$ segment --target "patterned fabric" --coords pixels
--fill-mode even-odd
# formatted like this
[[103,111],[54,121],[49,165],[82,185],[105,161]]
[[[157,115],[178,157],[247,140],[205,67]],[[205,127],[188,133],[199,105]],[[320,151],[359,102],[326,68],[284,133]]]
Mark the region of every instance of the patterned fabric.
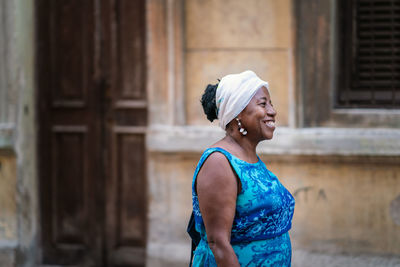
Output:
[[193,177],[192,190],[193,209],[195,218],[195,228],[200,234],[201,240],[194,253],[193,266],[217,266],[212,252],[207,243],[207,237],[203,220],[200,212],[197,194],[195,191],[195,181],[198,173],[201,167],[210,154],[217,151],[225,155],[228,160],[241,181],[241,190],[237,196],[236,211],[231,232],[231,244],[239,260],[240,266],[291,266],[291,244],[288,231],[291,227],[291,223],[293,215],[295,202],[293,197],[287,189],[280,183],[278,179],[273,173],[269,171],[261,160],[256,163],[248,163],[234,156],[222,148],[208,148],[203,154],[197,166]]

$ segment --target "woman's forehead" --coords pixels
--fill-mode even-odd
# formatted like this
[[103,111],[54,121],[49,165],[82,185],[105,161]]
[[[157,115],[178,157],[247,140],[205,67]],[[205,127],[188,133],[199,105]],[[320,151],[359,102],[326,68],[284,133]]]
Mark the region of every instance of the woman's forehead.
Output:
[[255,99],[259,99],[263,98],[270,99],[270,97],[268,89],[264,87],[262,87],[258,90],[257,90],[256,94],[254,96]]

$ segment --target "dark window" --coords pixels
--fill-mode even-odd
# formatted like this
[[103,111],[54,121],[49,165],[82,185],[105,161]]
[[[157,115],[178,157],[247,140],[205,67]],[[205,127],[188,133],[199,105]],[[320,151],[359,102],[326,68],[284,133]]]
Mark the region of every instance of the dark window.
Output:
[[339,61],[337,103],[337,107],[352,108],[400,108],[400,0],[340,0],[338,8],[339,20]]

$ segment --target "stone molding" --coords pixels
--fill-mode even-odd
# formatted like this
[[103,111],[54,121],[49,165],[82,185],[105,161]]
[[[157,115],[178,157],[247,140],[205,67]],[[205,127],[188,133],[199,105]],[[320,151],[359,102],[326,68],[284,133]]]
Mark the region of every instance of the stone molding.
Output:
[[166,123],[172,125],[184,125],[186,119],[184,105],[185,98],[184,77],[184,32],[183,28],[184,0],[170,0],[166,1],[156,0],[148,0],[146,3],[146,54],[147,62],[146,66],[147,78],[146,86],[148,102],[152,104],[148,105],[149,123]]
[[[338,156],[400,156],[400,130],[396,129],[389,129],[377,128],[373,129],[359,128],[293,128],[279,127],[275,132],[274,138],[270,141],[262,142],[257,149],[259,154],[263,155],[315,155]],[[224,136],[224,132],[220,128],[213,126],[164,126],[159,125],[149,127],[147,131],[147,148],[149,152],[172,153],[201,153],[204,149]]]
[[13,147],[14,141],[15,125],[12,123],[0,123],[0,150],[7,149],[12,149]]

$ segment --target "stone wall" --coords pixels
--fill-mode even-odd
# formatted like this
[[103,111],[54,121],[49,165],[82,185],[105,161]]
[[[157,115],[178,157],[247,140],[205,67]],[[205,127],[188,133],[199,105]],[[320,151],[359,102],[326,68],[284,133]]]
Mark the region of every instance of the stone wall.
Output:
[[[380,262],[386,266],[394,266],[400,261],[392,256],[400,254],[399,196],[400,190],[399,157],[308,156],[268,155],[263,154],[262,159],[270,170],[274,172],[295,197],[296,205],[291,235],[294,254],[293,262],[295,266],[318,266],[324,261],[329,267],[341,262],[348,266],[371,266],[372,262]],[[166,151],[162,153],[150,153],[151,162],[149,175],[151,210],[150,209],[149,257],[148,266],[163,266],[170,261],[170,266],[184,266],[189,254],[189,240],[185,232],[186,223],[191,210],[191,178],[200,155],[196,153],[173,153]]]
[[[192,143],[187,138],[190,134],[185,125],[210,125],[203,114],[199,101],[202,93],[208,83],[216,83],[218,78],[233,72],[239,72],[249,69],[254,70],[262,78],[269,81],[274,104],[279,109],[278,124],[286,126],[291,123],[289,104],[292,100],[293,61],[291,1],[253,1],[186,0],[161,1],[151,0],[147,2],[148,38],[148,84],[150,121],[148,139],[149,218],[148,257],[147,266],[171,266],[186,265],[190,253],[189,240],[185,232],[187,221],[191,211],[191,177],[200,153],[213,139],[207,136],[207,130],[202,136],[203,146],[197,150],[192,150]],[[177,152],[165,153],[161,150],[170,144],[176,147],[178,138],[183,144]],[[170,130],[177,125],[183,125],[183,138],[174,135]],[[163,133],[154,135],[154,129],[160,126],[166,127]],[[168,137],[168,133],[172,134],[172,143]]]
[[295,80],[295,60],[297,56],[295,49],[295,15],[293,1],[256,0],[246,1],[234,0],[230,1],[210,0],[165,1],[150,0],[148,4],[148,35],[149,73],[148,77],[150,122],[147,138],[149,193],[149,209],[148,266],[186,266],[190,253],[190,241],[185,232],[191,209],[191,186],[193,171],[203,150],[224,135],[215,122],[209,123],[202,111],[199,101],[202,93],[208,83],[214,83],[225,74],[251,69],[270,83],[271,96],[278,113],[278,127],[273,140],[261,143],[257,150],[266,164],[281,180],[296,198],[295,214],[291,234],[293,246],[293,266],[395,266],[399,264],[400,245],[399,206],[400,182],[399,170],[400,154],[400,132],[395,129],[357,129],[348,124],[348,128],[295,128],[301,115],[294,113],[301,110],[295,98],[299,89]]
[[199,100],[205,88],[208,83],[216,84],[218,78],[228,74],[241,72],[248,69],[255,71],[261,78],[269,82],[271,95],[274,106],[278,110],[277,121],[278,125],[287,126],[289,122],[289,111],[288,107],[291,95],[292,67],[293,57],[291,24],[292,26],[291,5],[291,0],[282,0],[278,1],[270,0],[263,1],[255,0],[245,1],[235,0],[229,1],[211,0],[205,1],[187,0],[184,7],[185,51],[185,83],[187,123],[191,125],[208,124],[201,107]]
[[400,225],[398,219],[400,210],[395,208],[400,198],[400,159],[391,157],[364,157],[290,156],[266,156],[262,158],[269,169],[279,177],[281,181],[292,193],[296,200],[295,212],[291,234],[294,249],[308,250],[312,252],[353,254],[400,255]]
[[38,219],[38,213],[37,202],[38,198],[36,168],[36,133],[34,79],[34,0],[6,0],[0,2],[0,266],[36,266],[37,251]]
[[17,230],[17,221],[16,198],[16,161],[14,156],[9,153],[3,153],[0,157],[0,266],[8,266],[15,262],[15,250],[17,246],[18,239]]

